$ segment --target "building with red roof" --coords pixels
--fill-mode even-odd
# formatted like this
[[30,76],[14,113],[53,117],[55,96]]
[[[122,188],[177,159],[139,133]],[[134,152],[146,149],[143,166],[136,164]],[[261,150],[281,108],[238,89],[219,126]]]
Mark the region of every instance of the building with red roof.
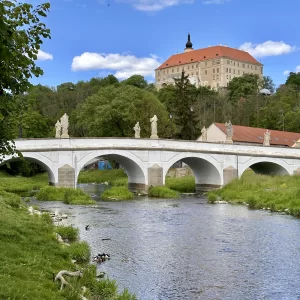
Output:
[[159,88],[164,84],[170,84],[174,83],[174,78],[179,78],[183,70],[187,76],[188,74],[190,82],[198,86],[210,86],[213,88],[226,87],[231,79],[247,73],[263,75],[263,65],[249,54],[249,53],[242,50],[220,45],[196,50],[194,50],[190,39],[190,35],[188,35],[188,41],[183,53],[175,54],[170,57],[155,70],[156,87]]
[[[268,129],[260,128],[249,127],[245,126],[233,125],[232,124],[233,132],[232,140],[234,144],[244,144],[263,145],[264,139],[264,135]],[[270,130],[271,134],[270,145],[272,146],[289,147],[295,147],[296,142],[300,139],[300,133],[275,130]],[[224,123],[217,123],[215,122],[207,128],[207,142],[218,142],[225,143],[226,139],[226,135],[227,131]],[[202,135],[196,140],[202,141]]]

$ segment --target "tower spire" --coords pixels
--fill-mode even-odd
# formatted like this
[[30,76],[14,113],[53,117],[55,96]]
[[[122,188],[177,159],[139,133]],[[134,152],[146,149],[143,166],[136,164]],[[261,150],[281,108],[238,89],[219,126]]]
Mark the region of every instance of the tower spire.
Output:
[[190,33],[188,33],[188,40],[186,44],[185,52],[193,50],[193,45],[190,38]]

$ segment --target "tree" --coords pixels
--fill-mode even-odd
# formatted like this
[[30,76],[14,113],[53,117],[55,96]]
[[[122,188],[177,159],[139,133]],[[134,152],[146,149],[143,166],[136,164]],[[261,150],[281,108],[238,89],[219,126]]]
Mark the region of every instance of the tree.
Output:
[[135,134],[133,128],[138,120],[141,128],[141,137],[150,137],[151,133],[150,127],[150,118],[156,114],[158,118],[158,135],[161,137],[170,137],[173,130],[173,126],[168,116],[168,113],[164,105],[158,100],[156,96],[149,92],[139,88],[129,85],[122,85],[116,86],[111,85],[101,89],[95,94],[87,98],[86,101],[77,107],[76,112],[72,116],[73,123],[76,124],[76,130],[81,130],[85,135],[99,137],[131,137]]
[[188,140],[193,140],[197,138],[197,134],[198,130],[197,126],[199,122],[197,114],[195,110],[196,102],[196,87],[189,82],[188,75],[186,75],[183,70],[180,78],[174,78],[175,84],[174,99],[174,103],[172,103],[172,109],[170,106],[170,113],[173,115],[175,124],[176,124],[179,130],[177,137],[181,139]]
[[139,75],[133,75],[127,79],[122,81],[122,84],[131,85],[140,88],[144,89],[147,88],[148,84],[146,80],[145,80],[143,76]]
[[43,74],[42,69],[35,64],[42,41],[41,37],[46,38],[50,38],[50,30],[46,28],[45,24],[40,21],[39,17],[45,17],[50,7],[49,3],[38,5],[35,9],[31,4],[25,3],[19,3],[15,0],[5,0],[0,3],[0,56],[1,60],[0,91],[7,89],[13,94],[18,94],[27,91],[30,85],[29,80],[33,75],[38,76]]
[[6,0],[0,2],[0,63],[1,67],[0,78],[0,95],[1,99],[0,104],[0,162],[4,155],[12,155],[15,151],[14,144],[10,141],[13,137],[14,133],[11,129],[10,117],[12,112],[13,107],[12,103],[13,99],[12,95],[16,95],[26,92],[30,85],[29,79],[33,76],[39,76],[44,73],[35,63],[42,40],[41,38],[50,38],[50,32],[42,22],[41,23],[39,17],[45,17],[50,7],[49,3],[38,5],[35,9],[31,4],[23,3],[19,3],[15,0]]
[[286,81],[286,85],[292,85],[298,87],[300,87],[300,72],[294,73],[295,72],[290,72],[290,73]]
[[262,82],[262,88],[267,89],[272,93],[276,92],[275,91],[275,85],[271,77],[269,76],[264,76]]

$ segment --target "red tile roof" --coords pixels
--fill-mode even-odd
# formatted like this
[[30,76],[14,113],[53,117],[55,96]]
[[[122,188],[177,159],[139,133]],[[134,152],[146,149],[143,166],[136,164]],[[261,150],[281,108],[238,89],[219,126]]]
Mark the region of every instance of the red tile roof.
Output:
[[223,57],[227,57],[231,59],[236,60],[243,62],[254,63],[252,64],[263,65],[254,58],[247,52],[225,46],[213,46],[211,47],[195,50],[173,55],[166,61],[160,66],[156,69],[162,69],[174,66],[183,65],[194,62],[201,61]]
[[[264,138],[264,134],[267,129],[242,126],[237,125],[233,125],[233,142],[254,143],[259,144],[263,144]],[[294,145],[296,141],[300,139],[300,133],[281,131],[275,130],[271,130],[271,140],[269,144],[279,146],[288,146],[290,147]],[[213,123],[221,130],[226,134],[226,128],[224,123],[217,123]]]

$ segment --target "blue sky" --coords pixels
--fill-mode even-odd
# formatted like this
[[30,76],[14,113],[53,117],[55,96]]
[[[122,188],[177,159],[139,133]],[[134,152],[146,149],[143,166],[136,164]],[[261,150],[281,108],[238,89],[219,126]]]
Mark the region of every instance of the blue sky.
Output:
[[[38,57],[38,64],[44,71],[44,75],[38,78],[33,78],[31,83],[56,86],[64,82],[76,82],[80,80],[88,80],[93,77],[102,77],[112,74],[122,80],[134,74],[140,74],[150,81],[154,81],[154,69],[170,56],[183,51],[189,31],[194,49],[221,44],[236,48],[242,48],[248,51],[255,57],[264,64],[264,74],[272,77],[276,85],[284,83],[289,71],[300,71],[300,36],[298,30],[298,17],[300,9],[300,0],[152,0],[50,0],[51,9],[45,22],[51,31],[52,39],[44,42]],[[36,0],[30,0],[31,4],[38,4],[46,1]]]

